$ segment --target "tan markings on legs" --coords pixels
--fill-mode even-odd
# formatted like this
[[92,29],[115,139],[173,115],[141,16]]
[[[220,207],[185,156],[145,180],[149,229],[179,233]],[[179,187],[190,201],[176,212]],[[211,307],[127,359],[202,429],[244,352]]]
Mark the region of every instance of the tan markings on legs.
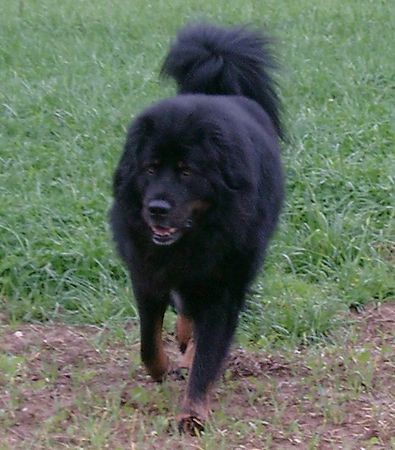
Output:
[[194,339],[190,339],[187,345],[187,347],[180,359],[179,368],[186,368],[190,370],[191,370],[192,365],[195,353],[195,346],[193,340]]
[[155,358],[151,361],[146,361],[145,364],[149,373],[155,381],[162,381],[168,370],[169,362],[168,358],[164,350],[162,338],[162,333],[163,317],[157,320],[155,324],[154,332],[155,334],[154,338],[155,346]]
[[186,316],[180,313],[177,318],[176,325],[176,336],[181,352],[184,353],[186,352],[189,342],[192,337],[193,333],[193,321]]

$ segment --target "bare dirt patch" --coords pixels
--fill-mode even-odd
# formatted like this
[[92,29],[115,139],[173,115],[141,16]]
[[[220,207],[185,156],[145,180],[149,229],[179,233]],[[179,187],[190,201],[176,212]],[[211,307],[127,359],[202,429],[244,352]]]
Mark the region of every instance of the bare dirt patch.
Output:
[[[213,418],[205,435],[199,438],[179,437],[173,425],[179,401],[185,388],[185,380],[171,378],[161,385],[152,382],[140,366],[137,343],[130,345],[110,339],[102,339],[105,331],[92,327],[75,327],[63,325],[21,325],[16,328],[4,325],[0,328],[0,448],[58,448],[163,449],[167,448],[282,449],[361,449],[365,448],[388,449],[395,444],[395,355],[394,351],[395,301],[376,307],[370,307],[360,314],[350,313],[350,326],[342,328],[343,337],[337,336],[334,343],[286,352],[252,352],[242,349],[234,349],[229,359],[228,369],[215,394]],[[174,360],[178,356],[174,341],[170,336],[166,347]]]

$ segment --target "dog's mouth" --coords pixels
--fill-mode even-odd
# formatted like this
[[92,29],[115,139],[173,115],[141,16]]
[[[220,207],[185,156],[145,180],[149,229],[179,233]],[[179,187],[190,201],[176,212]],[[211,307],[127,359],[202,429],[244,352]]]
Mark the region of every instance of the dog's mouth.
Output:
[[175,227],[168,227],[155,225],[151,225],[152,236],[152,240],[155,244],[160,245],[170,245],[177,241],[181,237],[182,233],[180,229]]

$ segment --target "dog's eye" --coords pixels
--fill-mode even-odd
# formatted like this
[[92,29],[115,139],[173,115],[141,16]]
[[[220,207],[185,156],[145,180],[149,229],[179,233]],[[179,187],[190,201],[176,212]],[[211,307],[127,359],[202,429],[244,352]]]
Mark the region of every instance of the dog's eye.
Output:
[[157,164],[152,164],[148,165],[145,169],[146,173],[150,175],[152,175],[156,173],[157,168]]
[[183,163],[181,162],[180,161],[177,165],[179,172],[182,176],[187,177],[191,175],[191,169]]

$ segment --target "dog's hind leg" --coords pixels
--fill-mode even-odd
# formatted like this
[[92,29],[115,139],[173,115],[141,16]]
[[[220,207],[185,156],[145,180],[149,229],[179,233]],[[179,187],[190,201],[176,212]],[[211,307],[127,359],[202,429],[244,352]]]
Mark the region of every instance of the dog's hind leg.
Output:
[[191,369],[192,363],[194,358],[195,348],[193,337],[193,320],[190,318],[180,313],[177,318],[176,327],[176,335],[180,350],[182,354],[179,364],[179,368],[184,368]]
[[181,313],[179,313],[177,317],[176,326],[176,336],[180,351],[184,354],[186,353],[188,345],[193,336],[193,323],[192,319],[188,317]]
[[177,312],[176,329],[176,337],[180,352],[182,353],[178,366],[179,370],[185,368],[190,369],[191,367],[194,355],[193,328],[193,322],[192,318],[184,313],[183,302],[179,293],[175,291],[171,291],[171,303]]

